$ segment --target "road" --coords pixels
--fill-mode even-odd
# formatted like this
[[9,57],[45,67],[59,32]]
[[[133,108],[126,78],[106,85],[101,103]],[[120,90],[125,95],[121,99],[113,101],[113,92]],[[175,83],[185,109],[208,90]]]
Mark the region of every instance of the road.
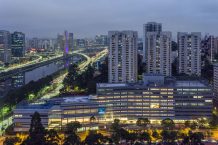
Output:
[[34,65],[38,63],[42,63],[46,61],[52,60],[63,56],[63,54],[59,54],[54,56],[47,58],[49,59],[44,59],[43,61],[43,57],[39,55],[34,55],[38,57],[37,59],[21,64],[17,64],[19,65],[12,66],[8,68],[6,68],[0,71],[1,74],[2,72],[6,73],[13,70],[18,69],[22,69],[22,68],[30,66],[34,64]]
[[[86,60],[80,64],[79,63],[79,67],[78,65],[80,71],[84,71],[89,64],[93,63],[106,55],[107,55],[108,51],[107,50],[103,50],[94,57],[91,58],[87,55],[83,53],[82,53],[79,51],[74,52],[74,54],[80,55],[84,57],[85,57]],[[53,81],[53,85],[55,83],[59,86],[56,89],[45,95],[40,99],[48,99],[56,96],[60,93],[60,89],[64,88],[63,87],[63,81],[67,74],[66,72],[65,74],[64,74],[61,76],[57,78]]]

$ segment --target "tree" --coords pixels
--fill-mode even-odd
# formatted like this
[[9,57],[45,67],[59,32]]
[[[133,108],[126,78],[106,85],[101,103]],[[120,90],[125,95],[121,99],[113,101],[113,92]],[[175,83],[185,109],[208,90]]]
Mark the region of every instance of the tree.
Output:
[[167,119],[162,120],[161,124],[164,129],[170,130],[174,128],[175,126],[175,124],[173,120],[169,118],[165,118]]
[[186,128],[189,128],[191,125],[191,121],[187,120],[187,122],[186,120],[184,124]]
[[46,140],[46,145],[59,145],[60,139],[60,137],[59,137],[57,132],[53,129],[47,131]]
[[72,133],[72,134],[67,135],[67,137],[66,137],[63,145],[81,145],[80,139],[78,135],[76,133]]
[[171,143],[175,142],[175,141],[178,137],[178,131],[170,131],[170,134],[169,135]]
[[144,63],[143,62],[143,56],[139,54],[138,55],[138,74],[141,75],[145,72],[145,67],[146,67]]
[[94,115],[90,117],[90,122],[92,122],[96,121],[96,117]]
[[178,58],[174,58],[176,59],[172,62],[171,66],[172,64],[172,75],[174,76],[178,76],[179,75],[178,72]]
[[81,144],[79,136],[76,134],[77,130],[83,126],[78,122],[76,121],[77,122],[72,122],[67,124],[66,127],[65,133],[67,137],[66,137],[63,145],[79,145]]
[[147,118],[138,118],[137,123],[136,121],[137,126],[145,128],[145,126],[146,128],[149,123],[150,125],[150,120]]
[[160,135],[157,130],[154,130],[152,133],[152,137],[156,139],[159,139],[160,137]]
[[120,129],[121,131],[120,120],[119,119],[115,119],[111,126],[112,134],[112,138],[116,145],[117,144],[118,144],[119,141],[121,137]]
[[191,134],[190,133],[190,138],[192,143],[194,144],[198,144],[201,143],[201,142],[204,138],[204,136],[202,132],[196,132]]
[[162,138],[163,142],[167,142],[165,143],[169,144],[172,143],[170,144],[175,143],[173,142],[177,139],[178,135],[178,132],[176,131],[163,130],[161,133]]
[[102,134],[98,133],[95,132],[97,131],[90,131],[84,142],[85,144],[90,145],[102,145],[107,142],[106,138],[104,138],[104,136]]
[[151,144],[151,136],[148,132],[144,132],[139,135],[140,136],[140,140],[144,140],[148,142],[149,145]]
[[145,145],[142,143],[137,141],[137,142],[134,143],[134,145]]
[[213,80],[213,65],[209,62],[210,61],[206,59],[205,62],[205,64],[201,71],[202,72],[201,76],[202,74],[202,77],[206,79],[210,82],[214,81]]
[[114,119],[114,121],[111,126],[112,131],[115,132],[119,131],[121,127],[120,124],[120,120],[118,119]]
[[217,109],[214,109],[212,113],[212,116],[210,122],[209,122],[211,127],[217,127],[218,125],[218,113]]
[[198,123],[195,121],[193,121],[190,126],[190,128],[194,130],[198,128]]
[[82,127],[82,125],[77,121],[73,122],[71,122],[66,125],[65,134],[70,134],[75,133],[78,131],[76,130]]
[[130,133],[129,132],[128,139],[127,140],[131,142],[132,145],[138,138],[138,134],[134,132]]
[[170,137],[169,136],[170,131],[166,130],[163,130],[161,133],[163,143],[164,142],[169,142]]
[[182,143],[185,145],[188,145],[190,142],[190,137],[189,136],[185,136],[183,139]]
[[131,140],[131,139],[130,135],[128,131],[122,128],[120,128],[119,131],[120,138],[121,138],[127,141],[130,140]]
[[15,145],[18,141],[19,143],[19,138],[15,137],[7,137],[3,143],[3,145]]
[[207,128],[209,124],[207,119],[205,118],[199,118],[197,121],[199,125],[199,128]]
[[46,145],[46,137],[45,139],[46,134],[45,130],[41,122],[40,114],[37,112],[35,112],[32,117],[31,122],[30,128],[29,131],[29,135],[27,139],[21,144],[23,145]]
[[177,51],[178,49],[178,47],[177,42],[173,41],[172,41],[171,45],[172,49],[172,51]]
[[70,87],[72,90],[74,88],[76,84],[75,85],[75,81],[78,76],[78,66],[75,64],[71,65],[70,65],[68,69],[68,73],[63,82],[64,84],[64,86],[65,92],[67,88]]
[[100,81],[103,83],[104,82],[108,82],[108,58],[107,56],[102,64],[101,64],[99,69],[101,73],[100,77]]

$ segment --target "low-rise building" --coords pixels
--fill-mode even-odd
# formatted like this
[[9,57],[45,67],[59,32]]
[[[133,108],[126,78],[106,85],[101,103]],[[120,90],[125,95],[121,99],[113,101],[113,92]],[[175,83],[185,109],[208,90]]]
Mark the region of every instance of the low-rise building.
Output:
[[[105,83],[97,84],[97,96],[82,96],[50,99],[46,101],[42,101],[32,104],[20,104],[14,111],[14,117],[15,131],[28,131],[33,113],[37,111],[41,114],[43,126],[49,129],[54,128],[62,129],[68,123],[75,121],[79,121],[84,127],[80,130],[96,129],[100,126],[103,126],[111,123],[115,119],[119,119],[125,123],[135,123],[139,117],[148,118],[153,123],[160,123],[160,121],[166,118],[171,118],[177,123],[183,122],[186,120],[194,120],[200,118],[210,118],[211,116],[213,104],[213,93],[212,88],[202,81],[181,81],[170,78],[163,81],[155,81],[152,83],[153,78],[151,76],[150,83],[145,84],[141,83],[129,84],[121,83],[115,84]],[[91,117],[95,119],[95,123],[91,122]]]

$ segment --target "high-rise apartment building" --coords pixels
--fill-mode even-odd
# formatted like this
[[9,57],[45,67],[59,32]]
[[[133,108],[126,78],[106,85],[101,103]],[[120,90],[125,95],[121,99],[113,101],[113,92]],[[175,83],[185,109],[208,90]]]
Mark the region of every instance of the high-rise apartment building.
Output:
[[108,45],[108,39],[107,35],[96,35],[95,38],[95,45],[104,45],[104,46]]
[[64,34],[64,55],[67,55],[69,52],[69,35],[67,31],[65,31]]
[[108,79],[110,83],[118,83],[122,82],[125,83],[136,82],[137,80],[137,53],[137,43],[138,35],[136,31],[109,31],[108,35],[109,41],[109,79]]
[[216,58],[216,57],[218,54],[218,37],[216,37],[212,35],[207,36],[207,34],[201,42],[201,46],[202,52],[205,58],[206,58],[211,62],[213,62]]
[[9,31],[1,30],[0,31],[0,61],[4,62],[5,63],[9,63],[11,59],[11,36]]
[[149,22],[143,25],[143,61],[146,62],[147,52],[147,41],[146,36],[147,32],[156,32],[160,33],[162,30],[162,25],[161,23],[153,22]]
[[162,24],[161,23],[153,22],[149,22],[145,24],[144,25],[144,30],[145,34],[147,32],[161,32],[162,30]]
[[213,65],[213,89],[215,94],[214,103],[217,108],[218,106],[218,94],[217,96],[218,92],[218,63],[217,63]]
[[160,74],[166,76],[171,76],[171,42],[172,36],[171,32],[147,32],[145,36],[146,46],[147,49],[146,50],[146,72],[150,74]]
[[69,47],[70,51],[73,51],[74,47],[73,49],[74,45],[74,34],[73,33],[69,33]]
[[25,53],[25,34],[21,32],[15,32],[11,34],[11,40],[12,52],[12,56],[15,57],[23,57]]
[[200,76],[201,74],[201,37],[201,33],[199,32],[193,32],[189,34],[190,33],[183,32],[179,32],[177,38],[178,36],[178,40],[179,58],[179,72],[180,74],[195,75]]
[[218,92],[218,64],[217,63],[213,65],[215,66],[213,67],[214,69],[213,68],[214,73],[213,74],[213,82],[214,90],[217,94]]

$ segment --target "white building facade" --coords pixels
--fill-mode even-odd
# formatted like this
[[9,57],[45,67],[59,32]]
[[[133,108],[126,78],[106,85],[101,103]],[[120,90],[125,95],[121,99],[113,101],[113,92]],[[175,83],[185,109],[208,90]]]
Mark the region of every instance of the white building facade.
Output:
[[178,32],[178,36],[177,34],[178,40],[179,58],[179,73],[182,74],[193,75],[200,76],[201,74],[201,37],[201,33],[199,32],[185,33],[187,32]]
[[147,67],[146,69],[148,74],[160,74],[166,76],[171,76],[171,65],[172,61],[171,52],[171,44],[172,36],[171,32],[147,32],[146,35],[145,40],[146,38],[146,61]]
[[110,83],[126,83],[137,82],[138,69],[137,58],[137,47],[138,49],[137,43],[138,35],[136,31],[110,31],[108,32],[109,44],[109,79],[108,79]]
[[147,32],[158,32],[158,33],[162,31],[162,25],[161,23],[153,22],[149,22],[143,25],[143,62],[146,62],[147,56],[146,51],[147,53],[147,41],[146,36]]

